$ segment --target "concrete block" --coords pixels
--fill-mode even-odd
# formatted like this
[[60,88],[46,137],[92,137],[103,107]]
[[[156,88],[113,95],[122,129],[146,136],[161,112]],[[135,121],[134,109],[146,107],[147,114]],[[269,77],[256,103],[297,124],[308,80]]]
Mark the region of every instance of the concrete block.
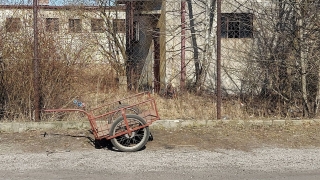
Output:
[[285,120],[273,120],[273,125],[275,125],[280,126],[285,125]]

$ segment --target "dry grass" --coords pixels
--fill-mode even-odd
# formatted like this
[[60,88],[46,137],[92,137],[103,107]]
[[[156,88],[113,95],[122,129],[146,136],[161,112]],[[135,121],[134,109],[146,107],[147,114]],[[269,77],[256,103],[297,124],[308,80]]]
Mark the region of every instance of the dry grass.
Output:
[[211,119],[215,119],[216,115],[216,108],[215,103],[212,97],[203,97],[194,95],[189,93],[185,93],[184,95],[179,95],[177,98],[173,99],[168,99],[158,96],[156,96],[157,103],[160,115],[162,119],[196,119],[200,120]]
[[[216,106],[214,98],[209,96],[199,96],[188,93],[183,94],[173,99],[169,99],[156,94],[151,95],[155,98],[160,117],[162,119],[173,119],[196,120],[211,120],[216,119]],[[111,90],[98,90],[94,92],[82,94],[80,99],[87,104],[88,109],[93,108],[105,103],[112,102],[119,99],[135,94],[137,92],[127,92],[119,91],[115,88]],[[242,114],[244,114],[243,110],[240,105],[233,103],[225,104],[222,110],[223,118],[228,119],[239,119],[243,118]],[[69,115],[63,115],[63,120],[73,120],[78,119],[86,120],[83,116],[79,116],[79,114],[75,114],[75,116]],[[64,107],[73,106],[72,99],[69,99]],[[53,121],[53,118],[49,119]]]
[[[153,94],[157,104],[157,108],[159,112],[161,119],[173,119],[196,120],[211,120],[216,119],[216,105],[214,97],[210,96],[200,96],[189,93],[186,93],[173,99],[169,99],[156,94]],[[100,105],[108,102],[112,102],[119,99],[135,94],[137,92],[128,92],[118,91],[115,87],[115,89],[107,91],[108,90],[98,91],[91,93],[83,94],[82,100],[88,104],[89,108],[96,107]],[[243,107],[238,103],[232,102],[225,103],[222,109],[223,119],[240,119],[247,118],[243,115],[246,114]]]
[[[73,102],[74,98],[86,103],[88,109],[93,108],[105,103],[114,101],[136,93],[131,91],[127,92],[118,87],[117,79],[114,72],[105,64],[94,65],[74,63],[70,64],[66,64],[60,61],[46,61],[41,63],[41,84],[42,108],[76,108]],[[1,121],[32,121],[33,113],[32,101],[33,95],[31,66],[30,61],[20,61],[16,63],[8,62],[6,71],[1,82],[4,87],[5,95],[2,118]],[[168,98],[155,94],[153,95],[156,100],[158,110],[161,119],[209,120],[216,119],[216,101],[214,95],[205,94],[199,95],[187,92],[183,93],[179,93],[175,98]],[[249,114],[248,108],[237,98],[224,99],[221,113],[223,119],[249,119],[266,118],[263,116],[258,116],[255,114]],[[51,115],[43,114],[42,121],[66,120],[64,121],[75,120],[86,120],[86,117],[78,113],[59,113]]]

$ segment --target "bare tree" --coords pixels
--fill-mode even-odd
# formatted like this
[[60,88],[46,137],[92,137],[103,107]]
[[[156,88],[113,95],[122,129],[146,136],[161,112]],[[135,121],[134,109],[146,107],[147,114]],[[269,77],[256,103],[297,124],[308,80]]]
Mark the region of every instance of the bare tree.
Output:
[[305,117],[314,117],[317,110],[316,101],[318,92],[319,70],[319,60],[317,48],[319,47],[319,43],[316,37],[319,37],[318,26],[319,17],[317,14],[317,6],[311,1],[280,1],[267,7],[260,6],[254,8],[258,9],[256,13],[256,27],[254,57],[259,67],[264,75],[264,79],[261,83],[261,99],[273,101],[267,109],[272,109],[273,112],[277,111],[284,116],[290,116],[294,112],[303,112]]

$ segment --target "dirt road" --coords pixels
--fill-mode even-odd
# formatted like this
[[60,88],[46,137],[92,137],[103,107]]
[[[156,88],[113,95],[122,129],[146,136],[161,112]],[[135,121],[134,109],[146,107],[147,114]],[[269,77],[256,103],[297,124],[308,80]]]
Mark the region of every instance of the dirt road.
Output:
[[8,153],[0,155],[0,179],[24,179],[41,180],[66,179],[70,180],[87,179],[95,179],[99,180],[112,179],[136,179],[147,180],[151,179],[158,180],[180,180],[195,179],[208,180],[217,179],[221,180],[258,179],[298,179],[315,180],[320,178],[320,149],[289,149],[267,148],[261,148],[248,152],[236,150],[218,150],[214,152],[189,148],[180,148],[171,150],[166,149],[156,150],[152,150],[146,149],[142,151],[133,153],[125,153],[106,150],[93,150],[93,149],[77,151],[58,151],[50,153],[45,152],[37,153]]
[[145,149],[138,152],[130,153],[119,152],[107,149],[95,149],[91,141],[92,135],[86,130],[66,130],[35,131],[20,133],[0,133],[0,179],[134,179],[257,179],[320,179],[320,134],[318,125],[311,126],[307,124],[302,126],[262,127],[220,126],[208,128],[190,128],[174,130],[170,129],[152,130],[154,137],[154,141],[148,143]]

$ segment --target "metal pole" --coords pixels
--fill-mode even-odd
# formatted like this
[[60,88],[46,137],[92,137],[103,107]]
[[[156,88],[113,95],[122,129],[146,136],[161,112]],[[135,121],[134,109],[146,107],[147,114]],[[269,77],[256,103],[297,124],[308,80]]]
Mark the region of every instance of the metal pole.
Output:
[[183,91],[185,90],[186,72],[185,55],[185,45],[186,41],[185,34],[185,23],[186,9],[185,11],[186,6],[186,2],[185,0],[181,0],[181,73],[180,86],[180,90]]
[[126,63],[126,67],[127,85],[127,89],[130,89],[134,88],[133,85],[133,69],[134,71],[133,62],[133,46],[132,48],[133,40],[133,35],[134,37],[133,28],[133,18],[134,12],[133,8],[134,8],[133,2],[126,2],[126,57],[127,55]]
[[217,0],[217,38],[217,60],[216,64],[217,76],[216,88],[217,98],[216,108],[217,112],[217,119],[221,119],[221,100],[222,102],[221,93],[221,0]]
[[35,121],[40,121],[40,98],[39,79],[39,64],[38,59],[39,61],[38,54],[38,28],[37,24],[38,20],[37,21],[38,11],[38,0],[33,0],[33,20],[34,38],[34,47],[33,68],[33,79],[34,97],[34,104],[33,102],[34,108],[34,112],[35,110],[34,117]]

